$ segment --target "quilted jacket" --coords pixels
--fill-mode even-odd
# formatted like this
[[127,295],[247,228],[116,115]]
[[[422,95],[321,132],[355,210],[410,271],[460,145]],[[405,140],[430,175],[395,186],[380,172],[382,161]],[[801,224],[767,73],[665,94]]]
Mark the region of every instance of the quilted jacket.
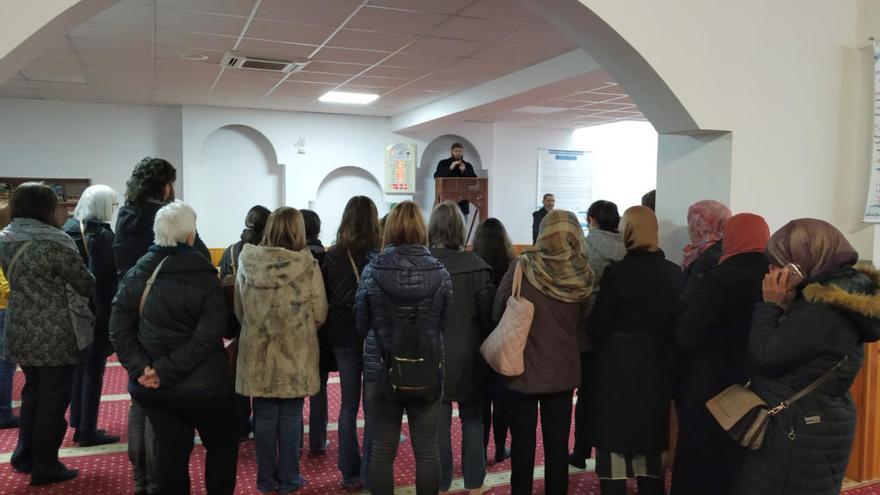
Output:
[[[353,268],[346,249],[332,247],[324,256],[321,262],[321,270],[327,295],[329,308],[327,319],[322,329],[322,337],[333,347],[355,349],[362,349],[364,341],[363,336],[359,335],[355,326],[355,298],[358,288],[358,278],[368,263],[372,253],[351,253],[355,264]],[[357,270],[358,277],[354,274]]]
[[755,308],[749,345],[753,371],[753,390],[769,404],[774,405],[790,397],[818,378],[846,356],[847,360],[825,384],[770,420],[762,448],[748,453],[734,493],[740,495],[835,495],[839,493],[852,446],[856,422],[856,411],[849,390],[863,363],[863,343],[880,339],[880,274],[873,270],[858,271],[847,267],[822,277],[799,291],[796,299],[784,313],[776,304],[760,303]]
[[368,264],[363,273],[356,297],[356,323],[359,334],[366,337],[364,348],[364,380],[369,381],[382,381],[385,374],[382,363],[382,357],[390,344],[393,327],[392,318],[388,313],[386,297],[393,309],[401,319],[414,320],[418,314],[422,313],[425,330],[433,345],[438,347],[441,356],[444,350],[442,334],[452,300],[452,284],[450,275],[443,265],[431,255],[427,247],[420,245],[393,245],[387,247]]

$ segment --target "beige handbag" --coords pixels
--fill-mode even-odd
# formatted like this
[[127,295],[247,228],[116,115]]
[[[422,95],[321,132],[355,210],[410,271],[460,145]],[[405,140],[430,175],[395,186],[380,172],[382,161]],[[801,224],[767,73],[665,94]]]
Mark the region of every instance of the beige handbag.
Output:
[[762,444],[767,426],[771,418],[789,407],[794,403],[810,393],[827,381],[847,360],[849,356],[844,356],[835,366],[805,388],[801,390],[791,397],[770,409],[764,400],[746,386],[734,384],[706,402],[706,406],[719,424],[737,444],[752,450],[758,450]]
[[534,305],[521,295],[522,279],[522,265],[517,261],[513,281],[511,295],[508,299],[506,308],[498,325],[481,345],[480,352],[490,366],[499,374],[510,377],[518,376],[524,373],[524,352],[534,313]]

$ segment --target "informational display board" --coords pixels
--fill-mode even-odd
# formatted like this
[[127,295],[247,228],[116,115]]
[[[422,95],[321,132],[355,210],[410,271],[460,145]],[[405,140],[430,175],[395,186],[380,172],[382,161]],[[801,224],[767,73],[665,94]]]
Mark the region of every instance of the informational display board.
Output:
[[874,113],[873,138],[872,157],[870,165],[870,176],[864,221],[869,222],[880,223],[880,40],[874,42],[874,68],[875,72],[874,79],[875,88],[874,97]]
[[593,184],[593,154],[588,151],[570,150],[538,149],[538,172],[536,206],[540,207],[544,194],[551,193],[555,198],[555,208],[567,210],[574,212],[580,221],[583,229],[587,229],[586,213],[593,200],[592,196]]
[[416,144],[410,144],[396,143],[398,144],[387,145],[385,151],[385,166],[384,189],[384,193],[396,193],[411,194],[415,192],[416,186]]

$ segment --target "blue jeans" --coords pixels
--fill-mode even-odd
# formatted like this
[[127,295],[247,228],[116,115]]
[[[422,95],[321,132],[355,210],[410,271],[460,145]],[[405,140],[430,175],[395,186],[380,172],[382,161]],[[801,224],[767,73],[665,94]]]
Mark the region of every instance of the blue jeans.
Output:
[[[0,350],[0,425],[10,423],[14,417],[12,407],[12,401],[13,379],[16,368],[16,364],[6,360],[2,357],[3,353]],[[0,343],[5,342],[5,316],[6,310],[0,310]]]
[[259,491],[266,493],[277,490],[284,494],[292,492],[305,485],[305,479],[300,476],[299,459],[304,398],[282,399],[253,397],[254,430],[257,464],[257,487]]
[[[338,425],[339,456],[337,466],[342,476],[344,485],[351,485],[361,481],[361,457],[358,443],[357,426],[357,417],[360,406],[363,359],[361,349],[333,348],[339,371],[341,394],[341,402]],[[367,440],[365,436],[365,445]]]
[[374,438],[371,454],[370,479],[372,495],[393,495],[394,489],[393,466],[400,440],[402,416],[405,410],[409,422],[410,436],[416,464],[416,495],[436,495],[439,490],[439,477],[440,471],[438,451],[438,433],[440,401],[429,404],[408,405],[404,406],[390,401],[385,397],[382,388],[385,384],[373,381],[365,383],[365,389],[371,411]]
[[[459,415],[462,426],[461,450],[462,454],[462,469],[465,489],[481,488],[486,474],[485,455],[483,448],[483,430],[482,405],[479,399],[471,402],[459,402]],[[453,474],[453,458],[451,438],[452,402],[442,402],[440,406],[439,445],[439,451],[441,468],[440,479],[440,491],[448,491],[452,482]]]

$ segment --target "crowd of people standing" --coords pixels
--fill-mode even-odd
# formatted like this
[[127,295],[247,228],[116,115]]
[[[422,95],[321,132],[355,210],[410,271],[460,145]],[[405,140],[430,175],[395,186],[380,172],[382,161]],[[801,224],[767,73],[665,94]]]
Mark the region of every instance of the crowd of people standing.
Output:
[[[309,399],[309,452],[327,452],[327,374],[338,370],[341,393],[337,450],[342,489],[391,495],[404,413],[416,462],[415,493],[433,495],[451,490],[455,465],[460,465],[465,489],[473,495],[484,492],[491,437],[496,463],[511,458],[511,494],[532,494],[539,431],[542,436],[545,494],[567,494],[570,465],[583,468],[592,456],[603,495],[626,494],[627,478],[635,478],[641,495],[665,494],[671,411],[679,418],[671,494],[838,494],[855,431],[855,410],[848,390],[863,362],[862,344],[880,339],[880,273],[858,263],[858,254],[835,227],[818,219],[794,219],[773,234],[760,215],[733,212],[718,201],[699,201],[688,210],[689,241],[681,265],[669,261],[659,246],[659,223],[650,206],[633,206],[620,215],[616,204],[598,200],[587,210],[588,236],[574,213],[556,208],[550,194],[534,219],[534,244],[516,254],[502,222],[491,217],[480,224],[468,249],[461,206],[447,201],[434,208],[427,223],[415,202],[400,202],[381,222],[374,201],[358,195],[347,202],[334,242],[326,250],[319,240],[320,217],[309,209],[252,207],[239,241],[225,249],[218,272],[198,234],[196,211],[174,198],[175,168],[165,160],[145,157],[133,170],[114,229],[109,224],[120,199],[109,186],[91,186],[83,195],[72,220],[62,225],[56,194],[46,184],[26,183],[13,190],[0,234],[0,428],[20,428],[11,466],[41,486],[78,476],[58,459],[68,405],[79,445],[99,445],[120,440],[98,427],[101,387],[107,359],[114,351],[129,375],[128,451],[138,495],[190,493],[189,461],[195,431],[206,448],[205,485],[209,494],[233,494],[240,441],[253,435],[257,462],[256,489],[262,493],[291,493],[308,484],[298,468],[304,440],[304,400]],[[772,408],[808,388],[810,392],[772,417],[759,450],[742,449],[719,425],[704,404],[731,385],[747,383]],[[533,308],[524,347],[513,352],[525,365],[513,376],[489,365],[480,346],[498,327],[512,296],[527,300]],[[8,402],[16,363],[26,375],[19,417],[15,417]],[[460,449],[453,449],[452,422],[456,408],[461,426]],[[357,416],[364,407],[364,436],[358,436]],[[831,378],[812,389],[809,385],[830,372]],[[460,157],[447,168],[467,167]]]

